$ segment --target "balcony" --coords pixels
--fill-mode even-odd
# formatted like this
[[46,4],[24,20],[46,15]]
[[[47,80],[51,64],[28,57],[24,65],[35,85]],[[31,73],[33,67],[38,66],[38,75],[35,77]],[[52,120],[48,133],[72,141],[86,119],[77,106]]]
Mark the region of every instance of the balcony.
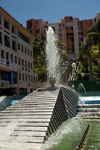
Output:
[[67,38],[73,38],[73,35],[66,35]]
[[0,87],[7,87],[5,88],[9,87],[9,81],[7,81],[1,80],[0,83]]
[[11,70],[16,71],[17,71],[17,64],[16,64],[12,62],[10,62],[7,60],[0,58],[0,67],[4,67],[3,68],[13,71]]
[[32,30],[32,27],[30,27],[26,30]]

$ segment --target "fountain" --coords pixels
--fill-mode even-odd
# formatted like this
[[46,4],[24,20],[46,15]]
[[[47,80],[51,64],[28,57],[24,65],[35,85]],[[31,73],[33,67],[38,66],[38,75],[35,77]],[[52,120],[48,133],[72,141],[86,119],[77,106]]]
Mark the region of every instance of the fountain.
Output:
[[[66,113],[68,116],[58,128],[50,137],[46,143],[42,145],[41,149],[44,150],[55,150],[60,148],[61,149],[65,149],[67,148],[69,150],[77,149],[78,150],[82,145],[82,143],[85,137],[85,135],[88,129],[88,125],[87,124],[82,117],[79,116],[75,117],[76,109],[77,107],[78,95],[74,88],[72,89],[71,89],[67,87],[67,89],[61,86],[59,90],[59,91],[61,90],[62,91],[60,95],[60,92],[59,92],[61,101],[63,102],[64,100],[65,110],[66,108]],[[47,33],[46,53],[47,55],[47,70],[48,74],[49,82],[51,85],[51,87],[46,87],[46,90],[55,89],[56,89],[54,84],[58,82],[59,76],[58,72],[59,64],[59,57],[58,50],[56,46],[56,42],[57,38],[52,28],[50,27],[49,26]],[[82,85],[81,83],[78,89],[79,90]],[[57,106],[62,104],[58,102]],[[61,98],[61,95],[63,95],[63,98]],[[66,140],[65,141],[64,139],[66,136]],[[61,142],[64,144],[60,145]],[[60,146],[62,145],[65,147],[62,147]],[[74,100],[73,102],[73,98],[74,96]],[[57,113],[57,109],[56,107],[56,111]],[[74,108],[73,106],[74,103]],[[64,140],[65,144],[63,141]],[[74,109],[74,113],[73,111]],[[61,106],[60,107],[61,109]]]
[[79,150],[80,148],[80,143],[82,146],[83,142],[83,137],[85,138],[88,128],[87,122],[85,122],[83,118],[79,115],[76,115],[78,116],[69,119],[61,124],[61,125],[51,136],[48,140],[48,141],[45,142],[45,144],[43,144],[39,150],[41,149],[42,150],[66,150],[64,149],[69,150]]
[[57,83],[58,79],[58,74],[59,76],[58,72],[59,66],[59,56],[58,49],[56,45],[57,37],[54,32],[52,28],[50,27],[49,26],[47,33],[47,37],[46,48],[47,60],[46,58],[47,62],[47,70],[48,74],[49,82],[53,88],[54,86],[54,84]]
[[[75,90],[71,89],[68,87],[57,86],[53,85],[58,82],[59,76],[58,71],[59,65],[59,59],[58,50],[56,46],[56,42],[57,38],[54,33],[53,29],[49,26],[47,33],[47,42],[46,46],[47,60],[47,68],[49,80],[51,87],[41,88],[31,93],[25,97],[17,103],[13,105],[3,112],[2,112],[0,120],[1,120],[2,124],[1,123],[2,128],[0,128],[3,132],[2,133],[3,137],[0,142],[0,146],[1,146],[8,149],[8,145],[14,147],[14,142],[16,142],[17,150],[19,149],[23,149],[23,144],[25,149],[27,145],[29,149],[36,149],[41,147],[41,149],[54,150],[64,150],[66,149],[71,150],[75,149],[79,150],[85,137],[85,133],[87,132],[88,126],[85,121],[83,125],[84,120],[78,116],[76,117],[75,117],[78,99],[78,94]],[[13,127],[7,136],[7,141],[5,141],[5,137],[4,136],[6,132],[7,134],[7,126],[9,126],[9,122],[12,127]],[[41,145],[42,143],[49,142],[50,139],[50,143],[46,145],[48,146],[45,149],[46,143],[45,145],[44,143],[42,148]],[[58,144],[62,141],[63,148]],[[16,120],[16,126],[13,126],[13,125]],[[5,146],[4,141],[7,142]],[[11,113],[12,111],[13,109],[13,114]],[[54,139],[51,141],[52,137]],[[9,113],[9,118],[8,115],[8,111]]]
[[83,89],[83,92],[84,90],[86,97],[87,95],[87,93],[83,84],[81,83],[78,85],[77,92],[81,93]]

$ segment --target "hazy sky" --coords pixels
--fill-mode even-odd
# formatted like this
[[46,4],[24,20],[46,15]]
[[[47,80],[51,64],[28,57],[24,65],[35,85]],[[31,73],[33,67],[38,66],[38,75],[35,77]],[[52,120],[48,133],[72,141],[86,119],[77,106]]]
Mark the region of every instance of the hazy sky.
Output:
[[81,20],[87,19],[91,19],[95,17],[97,13],[100,13],[100,0],[0,0],[0,6],[4,9],[13,17],[20,23],[25,27],[26,27],[26,20],[28,20],[32,18],[35,19],[42,19],[43,21],[47,21],[50,23],[57,23],[61,21],[65,16],[73,16],[74,18],[78,18]]

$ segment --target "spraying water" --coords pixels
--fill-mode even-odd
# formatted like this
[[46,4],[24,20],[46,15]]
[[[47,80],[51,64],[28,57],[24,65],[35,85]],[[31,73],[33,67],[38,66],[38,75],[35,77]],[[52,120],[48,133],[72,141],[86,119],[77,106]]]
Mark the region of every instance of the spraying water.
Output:
[[49,26],[47,33],[47,40],[46,47],[47,61],[47,70],[49,75],[49,79],[54,79],[57,83],[58,74],[59,62],[59,58],[58,49],[56,45],[57,37],[54,32],[52,28],[50,27]]
[[85,93],[86,96],[87,94],[87,93],[83,84],[81,83],[78,85],[77,92],[81,93],[79,92],[82,92],[82,89]]
[[42,145],[41,150],[77,150],[78,147],[77,147],[81,141],[83,135],[87,127],[87,122],[82,119],[82,117],[78,115],[76,116],[78,117],[74,117],[70,119],[69,119],[61,124],[61,126],[59,126],[59,127],[51,136],[46,143]]

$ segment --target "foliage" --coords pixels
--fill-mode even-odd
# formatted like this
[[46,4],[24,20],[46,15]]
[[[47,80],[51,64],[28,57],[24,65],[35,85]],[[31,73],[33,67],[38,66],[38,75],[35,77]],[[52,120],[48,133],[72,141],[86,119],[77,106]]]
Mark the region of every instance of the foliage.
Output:
[[33,54],[34,58],[33,56],[34,68],[34,72],[38,74],[39,80],[39,82],[44,82],[46,79],[46,64],[45,60],[46,56],[45,44],[46,38],[46,33],[44,30],[41,35],[36,35],[36,36],[33,41]]
[[100,50],[100,19],[98,19],[98,22],[95,22],[95,25],[91,26],[86,33],[86,35],[89,39],[90,43],[91,41],[91,45],[94,44],[95,45],[99,44],[99,52]]
[[68,59],[68,55],[66,51],[65,52],[66,47],[62,40],[63,39],[58,39],[57,42],[57,47],[59,52],[60,58],[60,64],[62,65],[66,64],[65,63]]
[[[82,50],[80,52],[79,59],[82,62],[84,55],[87,55],[89,60],[90,76],[94,77],[96,79],[100,78],[99,77],[99,72],[98,68],[99,70],[99,65],[95,67],[94,68],[94,63],[95,65],[97,60],[97,65],[100,60],[100,20],[99,18],[97,23],[96,21],[95,24],[88,29],[86,33],[86,37],[87,36],[84,42],[83,41]],[[86,61],[85,64],[86,66]]]
[[100,57],[99,44],[96,45],[98,46],[93,46],[90,52],[90,56],[94,62],[95,59],[96,61],[100,61]]
[[[39,80],[39,82],[45,82],[47,80],[47,76],[46,63],[46,51],[45,47],[46,39],[46,31],[43,31],[41,35],[36,35],[33,42],[33,53],[34,59],[33,57],[34,65],[34,72],[38,74]],[[60,59],[60,63],[63,64],[64,64],[67,59],[68,59],[68,55],[67,55],[66,51],[64,51],[66,48],[65,43],[64,45],[61,39],[58,39],[56,45],[57,43],[57,47],[59,51]]]

